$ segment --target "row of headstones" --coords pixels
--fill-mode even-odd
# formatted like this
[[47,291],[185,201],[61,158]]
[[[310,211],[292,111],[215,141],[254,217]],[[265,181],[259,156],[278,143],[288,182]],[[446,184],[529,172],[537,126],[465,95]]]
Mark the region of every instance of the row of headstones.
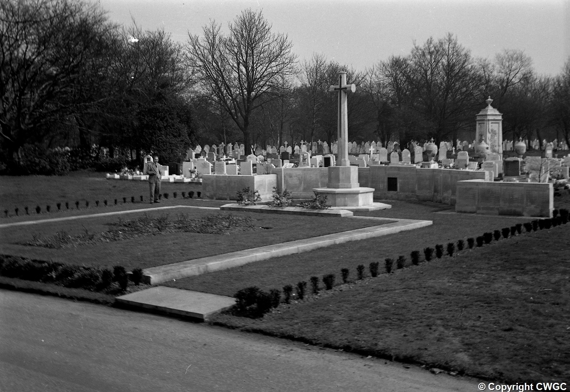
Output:
[[[338,146],[336,142],[331,143],[330,148],[326,141],[321,143],[320,139],[318,142],[309,142],[301,141],[299,145],[289,146],[287,142],[279,148],[268,145],[263,149],[259,146],[254,147],[252,152],[257,156],[271,154],[280,154],[284,152],[291,154],[299,155],[304,152],[321,155],[338,154]],[[220,156],[233,157],[237,159],[246,154],[245,145],[236,143],[232,145],[231,143],[224,147],[223,142],[220,146],[212,145],[213,146],[206,145],[202,148],[199,144],[196,148],[187,150],[187,160],[193,158],[197,155],[201,155],[209,160],[214,161],[214,156]],[[372,141],[359,144],[355,142],[349,142],[347,147],[350,154],[370,154],[376,152],[383,147],[382,142],[378,142]],[[393,141],[389,141],[386,146],[387,154],[395,151],[399,151],[399,144]],[[452,149],[451,143],[447,142],[440,142],[440,150],[443,146],[448,151]],[[423,146],[424,152],[429,144],[426,142]],[[417,146],[414,142],[414,146]]]
[[[564,151],[568,150],[568,144],[564,141],[558,142],[557,138],[551,142],[547,142],[545,138],[542,143],[542,150],[545,151],[549,149],[552,150],[556,148],[559,150],[564,150]],[[529,142],[526,138],[525,140],[522,140],[525,144],[527,148],[531,146],[534,150],[538,150],[540,147],[540,142],[537,138]],[[507,140],[503,142],[503,150],[510,151],[514,150],[515,141]]]
[[570,175],[570,155],[561,159],[557,158],[544,158],[532,156],[524,158],[525,168],[529,175],[531,181],[539,179],[542,182],[546,182],[549,177],[556,178],[563,178],[568,179]]

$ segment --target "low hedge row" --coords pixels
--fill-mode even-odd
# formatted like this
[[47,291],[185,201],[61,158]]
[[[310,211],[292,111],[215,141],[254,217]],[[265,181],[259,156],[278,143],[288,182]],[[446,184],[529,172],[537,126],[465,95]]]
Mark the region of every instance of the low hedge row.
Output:
[[[440,259],[446,256],[452,257],[459,252],[476,247],[481,247],[492,242],[523,234],[523,228],[527,233],[541,229],[549,229],[553,227],[568,223],[570,219],[568,210],[561,209],[553,211],[553,217],[548,219],[539,219],[523,223],[518,223],[512,226],[486,233],[475,238],[462,239],[445,244],[437,244],[433,247],[425,247],[422,252],[415,250],[410,253],[410,259],[411,265],[417,266],[422,262],[429,262],[436,258]],[[290,304],[293,299],[304,300],[307,295],[307,281],[301,281],[294,287],[288,284],[282,288],[283,296],[280,291],[274,288],[267,293],[255,286],[249,287],[238,291],[234,296],[236,304],[229,312],[235,315],[255,318],[261,317],[272,309],[277,307],[282,303]],[[320,278],[313,275],[309,281],[312,295],[318,295],[323,288],[320,284],[321,280],[325,290],[330,290],[334,287],[336,279],[335,274],[327,274]],[[387,274],[393,273],[395,269],[401,269],[411,266],[406,256],[401,255],[396,258],[385,258],[384,267]],[[379,261],[369,263],[368,268],[370,277],[377,277],[379,273]],[[365,278],[366,267],[362,264],[357,266],[356,273],[357,281]],[[341,272],[342,284],[349,283],[350,270],[342,267]]]
[[[63,210],[72,210],[74,205],[76,210],[79,210],[81,205],[80,201],[75,201],[74,203],[66,202],[65,203],[57,202],[55,208],[48,204],[44,209],[38,205],[32,209],[28,206],[22,208],[18,207],[14,207],[13,215],[10,215],[11,212],[8,208],[3,210],[4,214],[3,217],[6,218],[12,216],[29,215],[34,212],[38,215],[44,213],[59,212]],[[115,198],[113,201],[105,199],[102,203],[97,199],[94,204],[96,207],[114,205],[118,205],[121,199]],[[195,194],[197,198],[201,198],[201,192],[190,191],[187,196],[187,192],[181,192],[182,199],[193,198]],[[170,193],[159,194],[159,199],[169,199]],[[84,208],[89,208],[93,206],[89,201],[84,201]],[[137,203],[135,196],[130,196],[130,203]],[[128,198],[126,197],[122,197],[122,203],[127,205]],[[179,192],[173,192],[172,194],[173,198],[177,198]],[[141,194],[139,197],[140,202],[144,202],[144,198]]]
[[112,269],[72,265],[57,262],[37,260],[14,256],[0,255],[0,276],[30,281],[53,284],[69,288],[78,288],[89,291],[102,292],[108,294],[117,294],[126,291],[130,280],[136,285],[142,284],[143,274],[142,269],[138,268],[133,269],[129,275],[123,266],[116,266]]

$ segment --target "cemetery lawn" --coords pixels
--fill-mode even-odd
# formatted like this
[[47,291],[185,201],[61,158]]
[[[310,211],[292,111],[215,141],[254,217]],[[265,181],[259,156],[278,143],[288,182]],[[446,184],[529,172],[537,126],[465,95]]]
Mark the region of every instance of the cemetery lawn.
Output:
[[[95,202],[99,200],[101,207],[105,198],[111,206],[116,198],[122,205],[122,198],[126,196],[128,205],[133,195],[138,203],[142,194],[145,202],[149,202],[149,187],[147,181],[119,180],[107,180],[104,173],[87,170],[68,173],[66,176],[4,176],[0,177],[1,184],[0,189],[0,206],[2,217],[4,217],[4,210],[8,208],[10,217],[15,215],[14,209],[19,207],[19,214],[23,215],[25,206],[29,206],[30,214],[35,215],[35,207],[40,206],[45,213],[47,204],[51,206],[52,212],[56,210],[56,203],[62,203],[69,202],[70,208],[75,209],[75,202],[80,201],[80,208],[85,208],[85,202],[89,201],[91,207],[95,207]],[[188,183],[175,183],[163,182],[161,191],[169,193],[171,199],[173,192],[178,192],[178,198],[182,197],[180,192],[198,189],[193,187]]]
[[[221,314],[214,317],[211,322],[234,328],[303,341],[309,343],[406,362],[411,362],[486,379],[513,382],[568,382],[570,377],[570,273],[570,223],[550,229],[527,233],[454,255],[380,276],[339,286],[318,296],[277,308],[274,312],[256,320]],[[463,215],[463,226],[471,226],[476,218]],[[378,248],[368,243],[370,255],[378,254]],[[224,278],[217,281],[220,287],[229,283]],[[258,273],[260,284],[264,282],[263,273]],[[305,262],[310,262],[310,254],[304,254]],[[279,270],[279,274],[286,273],[288,267]],[[322,270],[319,275],[335,270]],[[453,230],[462,231],[459,224]],[[346,265],[343,261],[336,269]]]
[[[175,208],[169,209],[102,217],[95,217],[59,222],[49,222],[31,225],[0,228],[0,254],[19,256],[41,260],[49,260],[71,264],[103,267],[122,266],[129,270],[139,267],[146,268],[257,247],[297,240],[317,236],[384,224],[391,221],[377,221],[341,218],[337,217],[310,217],[253,213],[239,213],[189,208]],[[98,242],[57,249],[25,245],[37,236],[45,241],[60,233],[67,235],[80,235],[87,232],[91,234],[104,232],[112,228],[110,224],[119,222],[119,217],[123,220],[133,220],[143,216],[153,217],[168,216],[170,221],[176,219],[178,214],[183,214],[194,220],[213,215],[251,217],[254,230],[232,232],[228,235],[181,232],[140,236],[119,241]],[[93,208],[88,213],[106,212],[111,209]],[[55,218],[65,214],[59,213],[43,214],[47,218]]]

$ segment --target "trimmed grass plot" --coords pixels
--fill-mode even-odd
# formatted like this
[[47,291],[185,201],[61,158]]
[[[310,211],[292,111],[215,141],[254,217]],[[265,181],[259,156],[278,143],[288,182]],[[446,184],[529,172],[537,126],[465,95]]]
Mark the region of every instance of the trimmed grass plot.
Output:
[[[66,263],[96,266],[121,265],[128,269],[137,267],[145,268],[257,247],[372,226],[377,226],[383,222],[355,219],[324,217],[279,216],[251,213],[233,213],[187,208],[175,208],[167,211],[153,211],[146,213],[129,213],[122,218],[112,217],[96,217],[64,222],[43,223],[38,225],[15,227],[0,229],[4,241],[0,245],[0,253],[45,260],[61,261]],[[188,219],[206,219],[214,215],[231,216],[238,220],[245,219],[249,220],[247,231],[231,230],[225,234],[215,234],[161,230],[156,227],[150,227],[150,220],[154,219],[156,224],[176,221],[181,214]],[[120,221],[138,224],[144,232],[131,236],[127,227],[118,225]],[[29,246],[24,243],[36,242],[46,244],[56,244],[64,242],[65,237],[73,237],[66,246],[60,247]],[[302,230],[295,229],[302,226]]]
[[[336,281],[340,282],[341,268],[348,268],[352,278],[356,276],[356,267],[363,264],[367,270],[370,262],[380,262],[383,270],[385,257],[397,259],[401,254],[407,258],[406,264],[410,264],[410,253],[415,250],[421,251],[426,247],[433,247],[437,244],[445,244],[464,238],[478,236],[494,229],[530,220],[526,218],[508,218],[496,216],[471,216],[462,214],[434,213],[442,210],[442,206],[435,203],[425,205],[398,201],[390,201],[393,209],[371,212],[361,215],[389,218],[423,219],[434,221],[432,226],[371,239],[346,243],[299,254],[262,261],[229,270],[210,273],[178,280],[163,284],[173,287],[222,295],[233,296],[238,290],[251,286],[257,286],[264,290],[279,289],[288,284],[295,285],[300,281],[309,281],[311,276],[321,277],[326,274],[336,274]],[[300,226],[299,230],[310,234]],[[444,209],[448,212],[454,210]]]
[[459,254],[373,278],[352,283],[331,293],[287,306],[283,305],[261,319],[254,320],[218,314],[212,321],[243,330],[260,332],[371,355],[423,363],[431,366],[463,372],[473,376],[512,381],[550,381],[567,382],[570,378],[570,340],[568,336],[570,329],[570,244],[561,245],[558,238],[570,238],[570,224],[503,240]]

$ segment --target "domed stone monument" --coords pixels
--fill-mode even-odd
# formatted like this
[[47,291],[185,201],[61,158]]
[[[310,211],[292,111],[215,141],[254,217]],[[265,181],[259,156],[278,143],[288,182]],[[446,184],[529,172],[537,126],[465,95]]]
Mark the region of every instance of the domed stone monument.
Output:
[[493,101],[490,97],[486,100],[487,104],[487,107],[477,114],[476,124],[476,136],[475,140],[480,144],[475,147],[477,151],[489,148],[487,153],[498,153],[502,161],[503,150],[502,147],[503,143],[502,130],[502,114],[490,105]]

